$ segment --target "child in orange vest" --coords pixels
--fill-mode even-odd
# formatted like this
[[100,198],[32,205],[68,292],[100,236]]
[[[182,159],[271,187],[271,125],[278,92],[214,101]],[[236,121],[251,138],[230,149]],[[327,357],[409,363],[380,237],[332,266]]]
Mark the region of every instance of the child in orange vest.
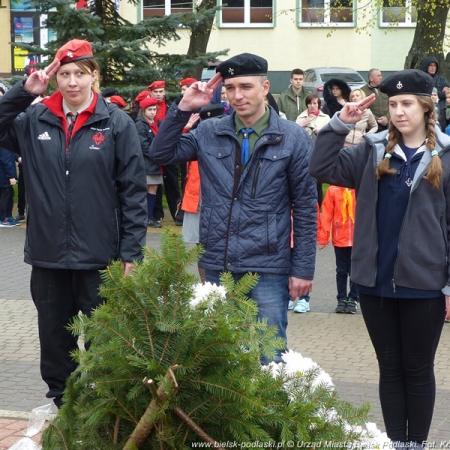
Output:
[[[336,186],[329,186],[322,204],[320,220],[320,226],[318,232],[318,244],[322,249],[329,244],[331,234],[331,240],[334,247],[336,260],[337,306],[335,310],[336,313],[342,313],[355,314],[357,310],[357,305],[358,295],[356,287],[350,279],[351,259],[351,254],[353,242],[354,223],[355,215],[355,190]],[[347,289],[347,280],[349,280],[349,292]]]

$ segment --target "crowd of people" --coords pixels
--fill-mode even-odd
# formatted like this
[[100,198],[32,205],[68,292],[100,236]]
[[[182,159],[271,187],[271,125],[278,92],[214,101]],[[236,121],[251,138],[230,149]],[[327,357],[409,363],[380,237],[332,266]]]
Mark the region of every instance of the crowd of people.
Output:
[[[384,78],[378,68],[369,71],[367,86],[352,90],[343,80],[331,79],[325,84],[323,98],[303,90],[304,71],[293,69],[289,88],[276,99],[271,95],[267,61],[258,55],[243,53],[220,63],[212,79],[203,83],[191,77],[180,80],[180,97],[170,105],[166,100],[164,80],[155,80],[135,97],[131,113],[123,110],[128,104],[113,88],[99,92],[100,72],[89,41],[71,40],[59,49],[53,62],[12,87],[0,100],[0,201],[3,227],[12,226],[12,187],[16,182],[16,153],[22,164],[27,206],[25,261],[32,265],[31,294],[37,309],[41,356],[41,374],[49,389],[47,396],[62,406],[65,382],[76,366],[70,355],[77,343],[66,326],[79,311],[89,315],[102,301],[98,293],[100,273],[112,260],[122,260],[125,277],[142,257],[147,227],[160,227],[163,215],[161,197],[164,190],[174,223],[182,225],[185,242],[204,247],[198,268],[202,280],[219,284],[221,274],[228,270],[237,281],[247,272],[256,273],[259,279],[248,295],[257,303],[259,317],[275,327],[283,345],[274,355],[261,355],[261,362],[280,361],[287,344],[288,311],[308,313],[315,268],[316,247],[323,248],[332,242],[336,259],[337,313],[355,314],[359,305],[378,358],[380,373],[380,399],[387,432],[397,448],[423,448],[431,423],[435,394],[433,363],[444,321],[450,319],[449,233],[450,229],[450,138],[445,134],[450,120],[450,84],[439,74],[437,60],[428,57],[422,70],[403,70]],[[50,79],[55,77],[57,90],[45,97]]]

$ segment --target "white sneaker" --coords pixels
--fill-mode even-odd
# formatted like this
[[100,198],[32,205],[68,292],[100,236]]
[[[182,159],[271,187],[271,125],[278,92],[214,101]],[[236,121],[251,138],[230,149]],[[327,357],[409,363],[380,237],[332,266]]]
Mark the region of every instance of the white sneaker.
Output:
[[310,311],[310,306],[308,301],[303,298],[302,298],[298,300],[293,310],[296,313],[305,313]]
[[288,310],[293,310],[295,306],[296,302],[296,301],[289,300],[288,306]]

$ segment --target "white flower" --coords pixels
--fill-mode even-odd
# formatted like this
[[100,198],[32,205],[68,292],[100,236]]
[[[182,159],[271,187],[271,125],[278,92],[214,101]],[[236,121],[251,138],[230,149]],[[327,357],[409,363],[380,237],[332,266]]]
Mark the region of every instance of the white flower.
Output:
[[203,304],[207,306],[207,311],[213,308],[215,302],[222,301],[226,299],[226,290],[224,286],[213,284],[209,282],[203,283],[205,284],[199,283],[193,286],[193,296],[190,301],[190,305],[192,309],[195,309],[198,305]]

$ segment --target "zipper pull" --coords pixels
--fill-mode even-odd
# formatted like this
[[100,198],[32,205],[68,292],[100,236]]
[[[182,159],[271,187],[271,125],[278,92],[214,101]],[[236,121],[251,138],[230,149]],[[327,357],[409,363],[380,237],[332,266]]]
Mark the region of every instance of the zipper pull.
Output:
[[393,277],[392,282],[393,290],[394,294],[396,291],[396,287],[395,280]]
[[66,170],[65,175],[68,176],[69,176],[69,170]]

